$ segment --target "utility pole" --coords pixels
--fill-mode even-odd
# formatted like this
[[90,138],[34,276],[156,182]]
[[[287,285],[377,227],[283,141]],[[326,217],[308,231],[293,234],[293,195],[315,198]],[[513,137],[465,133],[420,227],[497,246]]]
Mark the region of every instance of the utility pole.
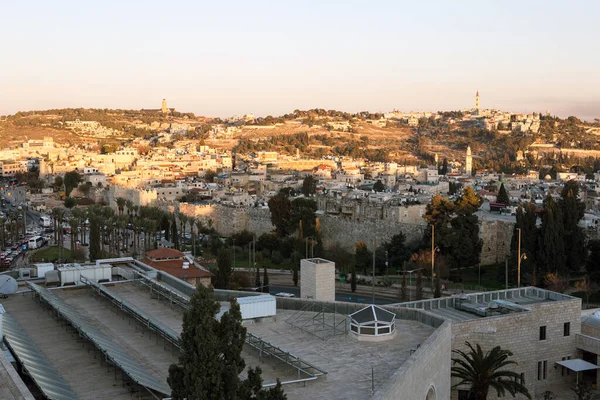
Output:
[[517,283],[517,287],[520,288],[521,272],[521,267],[520,269],[521,261],[521,254],[520,250],[521,242],[521,229],[519,228],[517,228],[518,234],[518,272]]
[[375,304],[374,299],[375,279],[375,264],[376,242],[374,238],[373,243],[373,253],[372,272],[372,304]]
[[433,224],[431,225],[432,229],[431,250],[431,285],[432,295],[433,297],[434,287],[434,274],[435,254],[435,225]]

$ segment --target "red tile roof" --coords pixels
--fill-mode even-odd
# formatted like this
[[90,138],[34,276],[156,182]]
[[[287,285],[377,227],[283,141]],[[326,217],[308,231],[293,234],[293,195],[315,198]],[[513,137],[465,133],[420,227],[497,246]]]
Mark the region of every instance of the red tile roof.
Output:
[[141,262],[176,277],[181,279],[192,278],[203,278],[207,277],[209,278],[215,276],[211,272],[201,269],[195,266],[190,264],[189,269],[183,269],[182,266],[185,260],[150,261],[152,260],[146,258],[141,260]]
[[160,248],[160,249],[148,251],[146,252],[146,256],[151,259],[156,260],[164,259],[183,258],[184,254],[176,249],[166,248]]

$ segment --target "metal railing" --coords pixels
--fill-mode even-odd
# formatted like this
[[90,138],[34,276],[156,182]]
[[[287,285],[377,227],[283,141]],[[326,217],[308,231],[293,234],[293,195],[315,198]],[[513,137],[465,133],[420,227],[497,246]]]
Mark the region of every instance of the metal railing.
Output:
[[82,275],[80,277],[80,281],[89,287],[90,287],[100,295],[106,298],[110,301],[122,311],[126,313],[135,319],[145,327],[154,332],[172,345],[180,349],[181,347],[181,343],[179,335],[173,330],[157,320],[140,310],[128,301],[122,298],[102,285],[90,280]]
[[[296,383],[314,380],[321,376],[326,375],[327,372],[274,345],[251,333],[246,333],[246,344],[257,350],[259,353],[259,359],[262,361],[264,355],[272,357],[296,369],[297,373],[297,380],[280,382],[283,384]],[[262,385],[266,387],[276,385],[275,383],[273,384]],[[306,377],[300,377],[303,373]]]

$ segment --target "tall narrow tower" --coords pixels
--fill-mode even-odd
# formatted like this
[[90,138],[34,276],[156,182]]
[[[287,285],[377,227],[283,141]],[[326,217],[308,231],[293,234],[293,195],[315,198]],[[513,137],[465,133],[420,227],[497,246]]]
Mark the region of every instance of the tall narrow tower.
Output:
[[466,154],[465,165],[465,174],[469,175],[470,177],[472,174],[472,156],[470,146],[468,146]]
[[477,112],[478,113],[480,109],[480,98],[478,90],[476,93],[475,100],[475,109]]
[[166,99],[162,99],[161,109],[162,113],[168,113],[169,111],[167,105],[167,101]]

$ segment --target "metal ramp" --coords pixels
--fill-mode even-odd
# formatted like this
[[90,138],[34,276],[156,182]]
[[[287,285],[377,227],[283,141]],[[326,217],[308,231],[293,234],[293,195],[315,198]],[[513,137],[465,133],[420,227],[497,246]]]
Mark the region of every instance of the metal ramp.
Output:
[[23,369],[32,379],[35,384],[48,399],[53,400],[75,400],[79,399],[72,389],[41,351],[33,342],[29,336],[7,312],[3,316],[3,327],[4,339],[7,345],[15,356],[19,361]]
[[305,332],[324,340],[341,335],[346,335],[348,332],[348,317],[337,313],[337,307],[335,303],[332,305],[327,305],[323,303],[315,302],[310,302],[304,306],[285,321],[289,324]]
[[110,301],[121,310],[134,318],[145,327],[153,331],[167,342],[179,349],[181,348],[181,341],[178,333],[155,318],[149,315],[135,306],[130,302],[113,292],[103,285],[88,279],[81,275],[80,279],[82,283],[90,287],[96,292]]
[[[246,344],[257,350],[259,353],[259,358],[262,362],[264,356],[270,356],[296,369],[297,373],[297,380],[281,382],[282,384],[297,383],[315,380],[320,376],[326,375],[327,372],[274,345],[251,333],[246,333]],[[276,385],[272,384],[262,385],[266,387]]]
[[95,345],[103,354],[107,362],[109,361],[116,367],[122,371],[136,384],[146,389],[151,395],[157,399],[162,399],[166,396],[170,396],[171,391],[167,383],[161,381],[148,372],[138,361],[133,358],[119,345],[112,341],[109,337],[94,326],[63,300],[47,289],[30,282],[26,283],[39,298],[44,300],[48,304],[56,311],[57,315],[65,320],[79,332],[80,336],[86,339]]

